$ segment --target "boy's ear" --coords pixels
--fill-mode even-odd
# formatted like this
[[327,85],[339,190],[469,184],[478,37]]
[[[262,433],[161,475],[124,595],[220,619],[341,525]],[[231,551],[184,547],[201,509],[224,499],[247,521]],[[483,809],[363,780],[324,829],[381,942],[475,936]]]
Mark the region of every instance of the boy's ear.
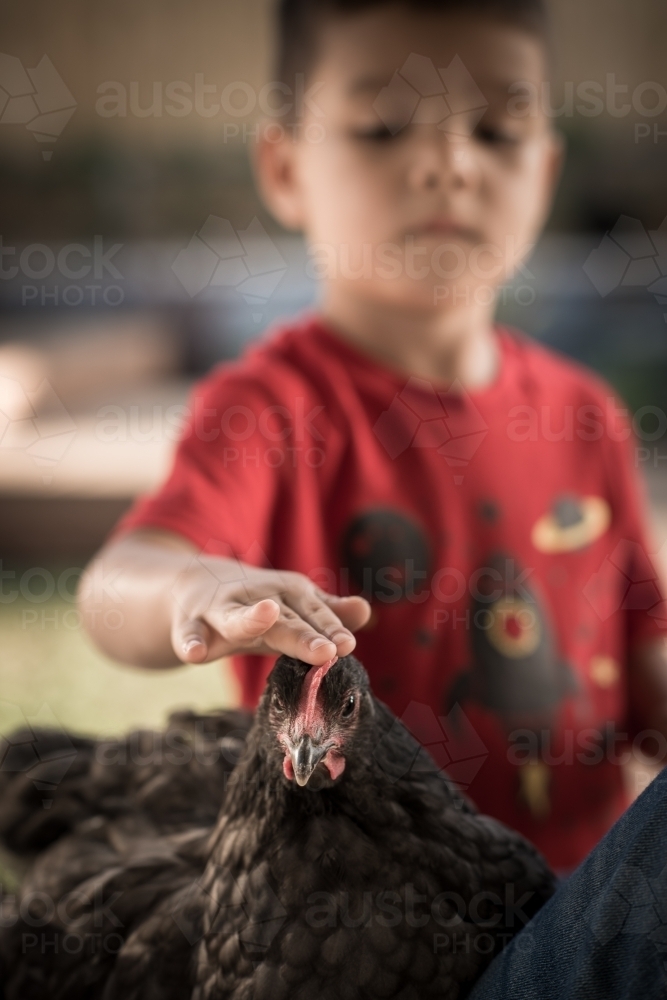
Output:
[[563,133],[555,129],[550,129],[546,136],[546,145],[542,163],[540,183],[540,207],[538,211],[537,229],[538,233],[546,223],[551,211],[565,161],[566,151],[566,141]]
[[550,132],[550,147],[548,156],[547,173],[547,192],[550,203],[554,197],[562,175],[567,149],[566,139],[564,133],[554,128]]
[[560,180],[564,166],[567,149],[566,137],[564,133],[554,128],[552,132],[553,151],[552,154],[552,190],[555,190]]
[[298,170],[298,144],[285,128],[276,139],[275,122],[260,122],[258,136],[251,153],[251,163],[257,188],[267,208],[284,227],[291,230],[301,230],[304,224],[303,199]]

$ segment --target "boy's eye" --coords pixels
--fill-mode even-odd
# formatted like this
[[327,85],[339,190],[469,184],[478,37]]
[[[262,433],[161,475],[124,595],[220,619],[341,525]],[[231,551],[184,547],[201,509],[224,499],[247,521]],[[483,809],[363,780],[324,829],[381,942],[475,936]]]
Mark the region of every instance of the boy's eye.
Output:
[[481,141],[490,145],[516,145],[519,141],[518,137],[506,131],[501,128],[490,125],[480,124],[475,131],[476,137]]
[[395,138],[402,132],[402,127],[398,126],[388,126],[383,124],[367,128],[355,130],[353,134],[355,138],[376,142],[384,142]]

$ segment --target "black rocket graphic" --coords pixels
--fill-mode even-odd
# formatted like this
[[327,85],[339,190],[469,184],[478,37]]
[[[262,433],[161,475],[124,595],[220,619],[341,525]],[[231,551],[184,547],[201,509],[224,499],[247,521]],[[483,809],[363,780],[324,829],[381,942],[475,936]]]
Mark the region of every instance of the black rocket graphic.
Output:
[[536,595],[521,576],[521,571],[515,560],[504,554],[494,554],[487,562],[486,571],[481,577],[471,610],[471,641],[472,667],[457,678],[448,695],[448,707],[467,701],[479,703],[501,718],[506,731],[521,726],[537,730],[551,724],[556,709],[565,696],[579,692],[579,686],[571,667],[558,657],[547,612],[540,604]]

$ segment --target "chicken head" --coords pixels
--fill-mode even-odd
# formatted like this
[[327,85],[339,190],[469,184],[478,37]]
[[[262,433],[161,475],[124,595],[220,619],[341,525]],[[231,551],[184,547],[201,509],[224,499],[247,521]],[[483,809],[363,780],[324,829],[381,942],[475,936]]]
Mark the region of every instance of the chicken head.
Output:
[[277,662],[270,676],[258,711],[272,740],[272,748],[280,762],[284,778],[299,787],[314,791],[336,784],[344,773],[352,746],[358,742],[365,717],[374,713],[366,671],[354,657],[335,658],[320,666],[314,666],[282,655]]

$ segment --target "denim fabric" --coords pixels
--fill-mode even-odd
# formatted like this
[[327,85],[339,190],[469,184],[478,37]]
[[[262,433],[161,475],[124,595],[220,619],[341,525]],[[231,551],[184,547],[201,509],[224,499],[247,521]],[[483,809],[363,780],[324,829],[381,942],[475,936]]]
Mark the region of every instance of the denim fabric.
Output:
[[469,996],[469,1000],[640,1000],[667,999],[667,768],[658,775],[572,875],[561,883],[553,898],[492,963]]

